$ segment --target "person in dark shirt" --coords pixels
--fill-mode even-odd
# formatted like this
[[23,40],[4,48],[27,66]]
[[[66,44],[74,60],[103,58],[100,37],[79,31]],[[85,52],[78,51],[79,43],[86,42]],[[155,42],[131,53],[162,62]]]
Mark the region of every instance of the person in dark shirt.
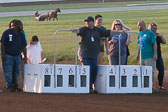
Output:
[[74,32],[78,34],[80,37],[81,35],[81,53],[82,61],[84,65],[89,65],[90,67],[90,92],[92,93],[96,92],[92,86],[94,83],[96,78],[97,72],[97,63],[98,65],[97,58],[100,51],[100,41],[101,37],[108,37],[110,34],[110,29],[109,31],[107,30],[102,29],[94,26],[94,18],[90,16],[85,20],[85,26],[80,28],[81,29],[72,29],[72,32]]
[[166,40],[161,34],[157,32],[157,27],[158,25],[156,23],[152,22],[151,24],[150,22],[148,29],[150,29],[155,33],[157,45],[157,51],[158,57],[156,61],[156,68],[157,68],[159,73],[158,74],[159,88],[159,89],[166,90],[166,89],[163,85],[164,71],[164,64],[161,52],[161,48],[160,44],[163,43],[161,44],[166,44]]
[[[21,52],[23,51],[25,58],[24,56],[25,63],[27,59],[26,56],[26,46],[27,44],[24,36],[22,32],[21,34],[21,29],[22,31],[20,20],[15,20],[13,24],[13,28],[10,28],[3,32],[1,39],[1,49],[2,59],[2,63],[5,79],[8,85],[7,86],[7,91],[13,91],[11,92],[16,91],[21,89],[18,89],[18,77],[20,68],[21,56]],[[14,76],[14,80],[13,78]]]
[[[106,39],[104,38],[106,37],[102,37],[100,40],[100,51],[98,55],[98,63],[99,65],[103,65],[104,63],[104,44],[106,48],[106,53],[108,56],[108,43]],[[95,18],[95,27],[101,28],[105,30],[107,29],[103,26],[102,25],[103,17],[100,15],[96,15]]]

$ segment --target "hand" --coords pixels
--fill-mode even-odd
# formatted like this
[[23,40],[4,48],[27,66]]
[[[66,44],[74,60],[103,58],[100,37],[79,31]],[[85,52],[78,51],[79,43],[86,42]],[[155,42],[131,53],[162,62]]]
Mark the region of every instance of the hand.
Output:
[[25,57],[23,58],[24,64],[27,64],[27,57]]
[[155,54],[153,57],[154,62],[155,61],[157,60],[157,56]]
[[70,30],[74,33],[78,33],[77,34],[79,33],[79,29],[72,29]]
[[111,40],[113,44],[117,43],[117,40],[116,40],[112,38],[112,40]]
[[126,33],[125,29],[124,31],[123,29],[122,33]]
[[79,60],[81,63],[81,65],[84,65],[82,61],[82,58],[79,58]]
[[110,54],[109,50],[106,50],[106,54],[109,55]]
[[162,37],[163,36],[159,33],[156,33],[156,36]]
[[26,62],[28,62],[25,64],[32,64],[30,60],[28,58]]
[[79,58],[79,61],[82,62],[82,58]]
[[3,55],[2,56],[2,60],[5,61],[7,60],[7,55],[5,54]]
[[112,41],[108,41],[108,44],[112,44]]

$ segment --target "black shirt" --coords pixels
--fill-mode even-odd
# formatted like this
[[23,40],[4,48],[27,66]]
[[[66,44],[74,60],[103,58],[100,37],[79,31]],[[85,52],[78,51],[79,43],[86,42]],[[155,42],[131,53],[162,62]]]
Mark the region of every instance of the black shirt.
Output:
[[22,48],[26,46],[27,44],[23,33],[20,32],[17,34],[14,33],[14,29],[9,29],[7,30],[2,34],[1,41],[4,45],[5,47],[5,54],[14,56],[22,54],[21,53]]
[[[104,52],[104,44],[103,45],[100,45],[100,52]],[[101,41],[103,41],[103,44],[105,40],[105,37],[101,37]],[[105,31],[106,29],[106,28],[102,26],[100,28],[104,29]]]
[[87,28],[89,27],[82,27],[78,30],[81,32],[77,35],[80,35],[82,39],[81,40],[81,57],[84,58],[95,58],[97,57],[99,52],[100,52],[100,41],[101,37],[108,37],[110,34],[110,30],[106,30],[99,28],[95,27],[92,29]]
[[161,37],[159,36],[158,35],[156,39],[157,43],[157,53],[159,58],[161,55],[161,48],[160,44],[162,43]]

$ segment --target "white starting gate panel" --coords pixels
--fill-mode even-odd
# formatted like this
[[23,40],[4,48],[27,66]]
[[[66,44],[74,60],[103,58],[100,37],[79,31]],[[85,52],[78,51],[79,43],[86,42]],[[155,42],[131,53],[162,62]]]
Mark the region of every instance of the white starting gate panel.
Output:
[[89,93],[89,66],[71,65],[60,65],[58,64],[54,66],[54,64],[26,64],[24,68],[24,90],[25,92],[44,93]]
[[98,92],[99,93],[108,93],[106,94],[115,93],[152,93],[152,67],[148,66],[144,66],[126,65],[120,65],[122,66],[114,65],[100,65],[102,66],[98,66],[98,72],[95,84],[95,88]]

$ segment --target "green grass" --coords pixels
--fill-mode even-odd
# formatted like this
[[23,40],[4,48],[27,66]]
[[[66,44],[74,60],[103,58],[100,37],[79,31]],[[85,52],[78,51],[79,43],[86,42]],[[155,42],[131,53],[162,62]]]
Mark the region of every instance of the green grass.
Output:
[[102,7],[100,8],[116,7],[127,6],[129,4],[136,4],[147,3],[168,2],[168,0],[158,0],[160,1],[154,0],[150,0],[150,2],[147,2],[147,0],[142,0],[144,1],[127,2],[106,2],[102,4],[100,3],[81,3],[65,4],[54,4],[42,5],[26,6],[22,6],[6,7],[0,7],[0,12],[9,12],[24,11],[28,11],[43,10],[55,10],[56,8],[65,9],[72,9],[87,8],[98,8]]
[[[19,17],[8,17],[0,18],[0,33],[1,35],[3,31],[8,28],[8,24],[10,20],[15,19],[20,19],[22,20],[24,24],[24,29],[27,37],[28,43],[32,35],[38,35],[43,49],[43,56],[48,58],[49,62],[53,62],[54,37],[54,32],[59,29],[67,29],[78,28],[84,26],[84,24],[83,20],[89,15],[94,15],[98,14],[98,13],[85,13],[83,14],[62,14],[58,15],[59,21],[50,21],[38,22],[34,21],[34,20],[33,16]],[[147,24],[148,24],[153,21],[159,24],[159,33],[160,31],[167,40],[168,40],[168,36],[167,38],[168,33],[167,31],[168,27],[167,22],[168,24],[168,19],[167,10],[151,10],[147,11],[129,11],[113,12],[109,12],[99,13],[100,14],[103,15],[104,21],[103,20],[103,25],[109,30],[114,19],[116,19],[120,18],[127,26],[131,27],[133,31],[138,31],[136,25],[138,20],[145,20]],[[61,62],[66,61],[68,63],[73,61],[74,63],[75,61],[75,43],[76,35],[70,32],[60,32],[57,34],[56,51],[57,61],[63,63]],[[135,59],[137,52],[137,35],[133,34],[131,35],[131,39],[132,43],[129,45],[131,56],[130,54],[128,64],[137,64],[137,62]],[[168,46],[166,45],[162,45],[162,52],[164,60],[166,67],[168,67],[168,61],[167,52]],[[108,61],[106,56],[106,64],[108,64]]]

